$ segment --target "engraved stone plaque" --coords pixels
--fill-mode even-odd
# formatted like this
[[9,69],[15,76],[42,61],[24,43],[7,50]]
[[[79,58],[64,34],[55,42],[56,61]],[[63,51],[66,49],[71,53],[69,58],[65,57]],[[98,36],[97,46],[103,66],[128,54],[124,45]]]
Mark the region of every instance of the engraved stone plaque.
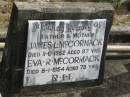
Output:
[[93,80],[98,79],[101,61],[104,40],[106,25],[106,19],[94,19],[92,20],[83,19],[79,20],[29,20],[28,23],[28,31],[27,46],[26,55],[25,66],[24,77],[24,81],[23,86],[42,85],[56,83],[73,82],[78,81],[89,80]]

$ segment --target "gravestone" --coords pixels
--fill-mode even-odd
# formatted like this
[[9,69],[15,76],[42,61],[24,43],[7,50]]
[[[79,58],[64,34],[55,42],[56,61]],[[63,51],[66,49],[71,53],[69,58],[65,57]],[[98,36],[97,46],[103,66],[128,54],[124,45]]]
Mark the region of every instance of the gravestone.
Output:
[[24,79],[24,86],[40,85],[56,83],[71,82],[86,80],[91,80],[98,79],[100,66],[104,38],[106,25],[106,19],[102,19],[88,20],[84,19],[82,20],[33,20],[29,20],[28,33],[27,45],[26,56],[25,66]]
[[5,51],[3,59],[4,59],[4,63],[6,67],[6,78],[9,84],[8,87],[10,92],[18,92],[22,88],[27,88],[28,86],[32,88],[39,87],[46,89],[50,88],[55,89],[51,87],[62,88],[66,87],[67,88],[76,86],[77,87],[88,86],[92,86],[101,84],[103,80],[104,70],[105,55],[107,43],[108,35],[112,24],[113,16],[113,9],[111,5],[107,3],[103,3],[73,2],[74,3],[68,2],[30,2],[32,3],[24,2],[16,2],[13,4],[13,8],[10,21],[10,25],[8,31]]

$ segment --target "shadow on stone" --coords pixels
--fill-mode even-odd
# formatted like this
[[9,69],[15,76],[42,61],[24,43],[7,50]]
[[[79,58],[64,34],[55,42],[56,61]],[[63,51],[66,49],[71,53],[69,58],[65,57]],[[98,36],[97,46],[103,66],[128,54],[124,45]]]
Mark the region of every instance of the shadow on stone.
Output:
[[130,63],[126,64],[125,65],[125,66],[130,73]]
[[[105,79],[103,85],[100,86],[95,88],[88,89],[81,93],[81,97],[118,97],[118,96],[122,97],[126,97],[125,95],[129,94],[130,92],[130,63],[126,64],[123,65],[128,69],[128,72],[122,73],[118,75],[113,76]],[[129,97],[130,95],[128,96]]]

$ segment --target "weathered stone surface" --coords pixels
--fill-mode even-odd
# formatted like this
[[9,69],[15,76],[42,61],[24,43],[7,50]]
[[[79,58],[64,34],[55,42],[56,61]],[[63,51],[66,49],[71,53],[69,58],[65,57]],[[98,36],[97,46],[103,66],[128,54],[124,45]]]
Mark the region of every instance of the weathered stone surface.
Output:
[[120,2],[123,4],[125,4],[130,3],[130,0],[121,0]]
[[[42,1],[47,2],[95,2],[97,0],[42,0]],[[25,0],[24,1],[31,2],[37,2],[35,1],[40,2],[41,2],[41,0]],[[15,0],[16,1],[22,1],[24,0]]]
[[25,10],[28,11],[28,10],[33,11],[33,10],[44,13],[80,13],[78,12],[85,13],[94,13],[102,11],[112,11],[113,9],[112,5],[111,5],[108,3],[98,3],[82,2],[72,2],[74,3],[68,2],[30,2],[32,3],[28,2],[17,2],[15,3],[19,11],[20,11],[20,10],[24,12]]
[[113,26],[110,33],[109,38],[109,43],[126,43],[130,42],[130,37],[129,39],[130,35],[130,27],[126,25],[123,25],[119,26]]
[[[15,2],[13,6],[13,9],[10,24],[9,29],[7,35],[6,47],[3,59],[4,59],[3,63],[7,65],[4,66],[7,67],[7,73],[9,73],[12,75],[7,75],[7,79],[9,82],[9,88],[11,92],[15,92],[19,91],[20,88],[22,88],[23,78],[23,76],[25,61],[26,48],[27,40],[28,25],[27,21],[30,20],[46,20],[65,19],[73,19],[71,20],[78,19],[107,19],[107,23],[105,39],[103,51],[103,56],[105,55],[106,48],[107,42],[107,37],[111,27],[113,18],[113,8],[110,4],[106,3],[93,3],[71,2]],[[65,89],[69,89],[70,90],[74,88],[75,87],[84,87],[88,85],[88,86],[95,85],[88,82],[91,84],[85,84],[81,82],[73,84],[72,83],[68,84],[56,85],[49,85],[51,86],[46,85],[43,87],[42,85],[41,88],[43,90],[49,91],[56,90],[52,92],[54,93],[58,90],[60,90],[60,92]],[[103,78],[103,71],[104,65],[102,65],[101,70],[102,70],[100,73],[101,77],[98,84],[101,83],[101,82]],[[96,81],[93,81],[93,83],[95,83],[97,85]],[[33,90],[38,89],[34,87]],[[24,89],[28,91],[28,88],[26,88]],[[104,60],[104,59],[104,57],[101,59]],[[104,64],[104,61],[103,62],[102,64]],[[40,87],[41,86],[37,87],[40,88]]]
[[96,87],[92,87],[88,88],[88,87],[73,88],[61,90],[60,89],[54,92],[54,90],[50,91],[40,90],[42,91],[33,91],[29,92],[22,90],[21,93],[15,95],[15,97],[130,97],[130,66],[130,59],[126,59],[122,60],[121,59],[117,60],[108,60],[106,61],[105,72],[105,76],[104,83],[100,86]]
[[116,35],[130,35],[130,27],[126,25],[119,25],[115,26],[112,26],[111,33],[111,34]]

